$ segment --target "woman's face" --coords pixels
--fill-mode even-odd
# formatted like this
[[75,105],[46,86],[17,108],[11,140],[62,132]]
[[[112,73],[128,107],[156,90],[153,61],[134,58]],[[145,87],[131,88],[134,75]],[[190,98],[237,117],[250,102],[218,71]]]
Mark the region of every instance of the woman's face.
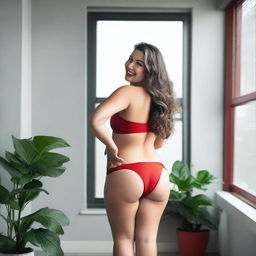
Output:
[[125,80],[127,80],[132,85],[143,85],[146,75],[146,68],[144,60],[144,54],[143,52],[138,50],[134,50],[127,61],[125,63],[125,69],[126,71],[125,76]]

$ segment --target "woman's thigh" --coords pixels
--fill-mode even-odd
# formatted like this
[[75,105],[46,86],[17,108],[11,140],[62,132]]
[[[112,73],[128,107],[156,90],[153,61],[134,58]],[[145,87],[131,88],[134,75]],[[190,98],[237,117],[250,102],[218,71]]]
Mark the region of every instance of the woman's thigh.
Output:
[[135,226],[136,232],[135,237],[139,240],[156,240],[158,228],[161,217],[166,205],[169,198],[170,190],[170,185],[167,170],[163,169],[158,183],[154,190],[146,196],[141,198],[139,204],[138,210],[136,216],[136,228]]
[[108,219],[111,227],[112,233],[114,239],[125,238],[133,239],[134,236],[135,218],[139,203],[139,199],[143,192],[144,186],[142,180],[138,174],[131,170],[123,169],[111,173],[107,175],[104,190],[104,198]]

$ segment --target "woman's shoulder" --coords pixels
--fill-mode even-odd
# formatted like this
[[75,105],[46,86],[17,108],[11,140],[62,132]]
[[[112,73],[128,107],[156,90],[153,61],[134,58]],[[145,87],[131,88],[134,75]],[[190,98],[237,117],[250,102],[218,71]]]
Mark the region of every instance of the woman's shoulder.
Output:
[[133,90],[137,87],[130,85],[122,85],[115,90]]
[[116,93],[127,95],[128,94],[134,95],[132,94],[136,93],[144,93],[144,89],[143,88],[130,85],[123,85],[119,87],[113,92]]
[[121,86],[114,91],[112,95],[113,96],[117,97],[119,99],[127,100],[131,103],[136,103],[137,106],[139,102],[140,103],[146,104],[149,100],[150,102],[151,98],[147,91],[142,87],[140,86],[124,85],[122,86]]
[[131,90],[131,86],[129,85],[123,85],[115,89],[113,93],[119,93],[126,92]]

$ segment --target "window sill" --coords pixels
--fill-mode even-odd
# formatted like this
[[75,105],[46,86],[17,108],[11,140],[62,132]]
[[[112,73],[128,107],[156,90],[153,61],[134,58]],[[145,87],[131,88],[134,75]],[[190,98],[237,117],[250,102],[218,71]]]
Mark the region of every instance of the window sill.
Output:
[[81,210],[79,213],[79,215],[106,215],[106,210],[104,209],[84,209],[86,210]]
[[254,223],[256,227],[256,209],[246,203],[237,197],[232,194],[232,193],[224,191],[218,191],[214,194],[216,194],[216,201],[217,205],[229,213],[233,214],[234,210],[241,214],[242,214],[253,222],[255,222]]

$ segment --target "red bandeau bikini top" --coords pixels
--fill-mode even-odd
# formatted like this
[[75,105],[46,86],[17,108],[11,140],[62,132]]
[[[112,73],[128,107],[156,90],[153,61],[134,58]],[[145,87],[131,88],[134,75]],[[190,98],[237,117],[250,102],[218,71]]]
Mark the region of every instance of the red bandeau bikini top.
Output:
[[110,122],[111,127],[114,133],[123,134],[136,133],[149,132],[151,131],[150,127],[148,123],[139,123],[126,120],[122,118],[119,114],[118,112],[111,117]]

